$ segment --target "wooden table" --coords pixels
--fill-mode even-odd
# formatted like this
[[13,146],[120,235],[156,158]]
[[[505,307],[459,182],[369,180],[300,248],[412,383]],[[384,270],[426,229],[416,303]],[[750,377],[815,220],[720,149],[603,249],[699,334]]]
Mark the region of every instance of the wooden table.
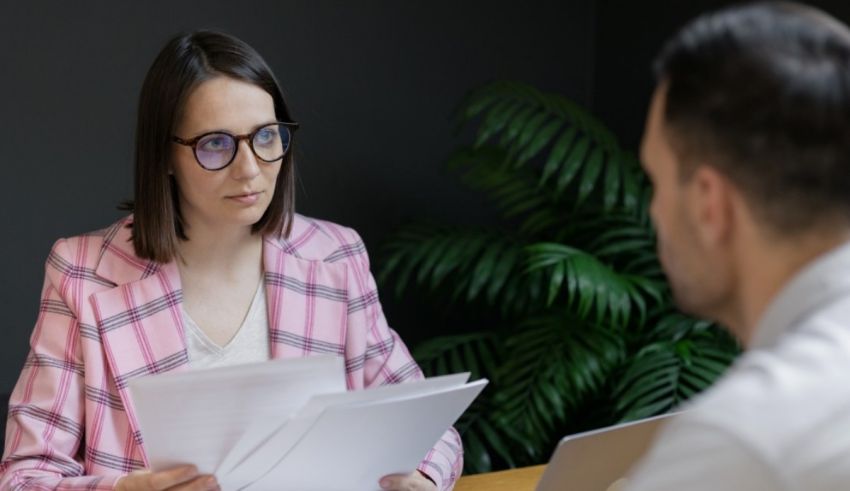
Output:
[[543,472],[545,465],[539,465],[530,467],[466,476],[461,477],[455,487],[453,491],[534,491],[535,488]]

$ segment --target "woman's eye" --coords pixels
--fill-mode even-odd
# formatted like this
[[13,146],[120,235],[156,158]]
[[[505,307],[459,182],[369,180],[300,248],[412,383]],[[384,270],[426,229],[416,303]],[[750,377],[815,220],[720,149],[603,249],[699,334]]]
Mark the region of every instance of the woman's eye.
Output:
[[266,128],[261,130],[256,134],[255,139],[255,144],[268,144],[274,141],[277,137],[277,133],[274,129]]
[[224,135],[216,135],[203,140],[199,145],[203,151],[214,152],[228,150],[232,147],[232,140],[228,137]]

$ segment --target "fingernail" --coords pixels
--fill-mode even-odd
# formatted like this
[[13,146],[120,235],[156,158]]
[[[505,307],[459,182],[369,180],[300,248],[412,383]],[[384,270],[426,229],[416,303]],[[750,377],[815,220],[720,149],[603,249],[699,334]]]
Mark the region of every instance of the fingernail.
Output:
[[389,489],[390,485],[390,481],[387,479],[383,479],[385,480],[381,480],[379,484],[382,489]]
[[214,491],[218,489],[219,489],[219,487],[217,481],[214,477],[210,477],[205,480],[205,487],[210,491]]

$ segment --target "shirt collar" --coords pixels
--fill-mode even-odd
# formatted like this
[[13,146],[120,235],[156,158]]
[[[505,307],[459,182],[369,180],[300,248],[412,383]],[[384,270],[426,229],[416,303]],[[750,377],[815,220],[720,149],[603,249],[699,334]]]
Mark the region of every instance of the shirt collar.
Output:
[[850,242],[846,242],[813,260],[786,283],[770,303],[758,323],[749,349],[767,348],[775,344],[782,335],[800,324],[804,318],[818,308],[835,300],[850,291]]

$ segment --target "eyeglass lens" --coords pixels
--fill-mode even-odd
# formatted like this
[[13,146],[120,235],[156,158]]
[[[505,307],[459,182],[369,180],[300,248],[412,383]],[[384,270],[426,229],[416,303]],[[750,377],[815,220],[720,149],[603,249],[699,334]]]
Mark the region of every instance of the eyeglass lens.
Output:
[[[195,153],[199,163],[205,168],[212,170],[220,169],[228,165],[234,157],[238,147],[238,143],[232,135],[225,133],[211,133],[200,139],[196,144]],[[266,162],[273,162],[281,159],[288,149],[291,139],[291,134],[288,126],[277,124],[271,124],[258,129],[254,133],[249,146],[250,146],[257,158]]]

